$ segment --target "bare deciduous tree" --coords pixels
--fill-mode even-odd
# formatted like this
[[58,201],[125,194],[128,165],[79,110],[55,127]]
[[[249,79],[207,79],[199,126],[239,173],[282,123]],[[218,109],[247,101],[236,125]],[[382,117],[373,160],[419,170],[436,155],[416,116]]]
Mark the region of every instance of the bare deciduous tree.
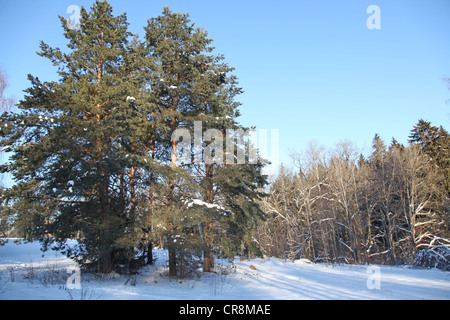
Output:
[[264,253],[288,259],[308,258],[313,261],[394,264],[413,263],[418,254],[425,250],[434,250],[432,254],[437,255],[435,248],[450,247],[446,218],[448,214],[448,200],[442,183],[445,178],[429,156],[416,144],[404,146],[394,141],[390,147],[386,146],[379,136],[374,137],[372,155],[366,160],[361,154],[358,159],[358,152],[352,144],[347,142],[341,143],[328,154],[318,147],[310,147],[303,156],[298,154],[292,155],[296,168],[292,171],[283,168],[278,178],[273,182],[269,196],[264,201],[264,209],[273,216],[259,227],[256,237]]

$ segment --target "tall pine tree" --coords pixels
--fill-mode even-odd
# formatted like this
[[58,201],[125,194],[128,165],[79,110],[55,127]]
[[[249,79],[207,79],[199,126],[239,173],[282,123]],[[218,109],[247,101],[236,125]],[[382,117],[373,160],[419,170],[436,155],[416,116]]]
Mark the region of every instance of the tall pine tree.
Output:
[[[3,144],[10,145],[14,152],[8,169],[13,175],[17,183],[7,194],[18,221],[29,221],[35,237],[50,233],[63,250],[65,239],[79,237],[79,247],[66,250],[69,256],[76,257],[81,261],[92,261],[100,272],[111,272],[115,264],[117,250],[115,243],[128,229],[132,213],[128,208],[129,199],[120,194],[120,181],[129,166],[123,151],[128,147],[128,141],[124,140],[124,129],[130,138],[132,103],[127,97],[131,96],[130,57],[128,23],[125,15],[114,16],[110,5],[106,2],[96,1],[89,13],[82,7],[80,29],[72,29],[65,18],[60,17],[69,50],[65,52],[41,42],[39,55],[48,59],[58,68],[59,82],[41,82],[37,77],[29,76],[32,86],[26,90],[26,96],[18,105],[20,113],[3,115],[3,122],[12,124],[3,133],[5,138]],[[22,211],[22,206],[27,206],[28,210]]]
[[[168,8],[164,8],[163,14],[156,18],[150,19],[146,28],[146,43],[152,62],[151,78],[152,95],[156,98],[158,109],[156,115],[161,125],[161,134],[153,147],[164,146],[158,160],[169,163],[173,173],[167,180],[168,192],[166,204],[161,213],[166,223],[160,224],[164,231],[169,254],[170,275],[177,275],[177,258],[182,259],[178,251],[183,250],[197,243],[203,253],[204,263],[204,271],[210,271],[213,264],[213,255],[223,250],[213,250],[219,244],[217,239],[223,239],[230,233],[230,221],[242,215],[237,211],[247,212],[250,219],[256,213],[243,208],[256,208],[257,187],[264,185],[265,181],[260,171],[261,165],[249,165],[247,156],[247,164],[226,165],[224,151],[226,147],[225,138],[227,129],[242,129],[235,120],[239,115],[239,104],[234,98],[243,91],[237,85],[237,78],[230,73],[234,70],[223,62],[223,55],[213,55],[212,41],[204,30],[195,27],[187,14],[172,13]],[[186,129],[190,136],[202,141],[192,141],[191,152],[181,157],[177,149],[178,141],[171,139],[172,134],[178,129]],[[250,195],[231,194],[245,190]],[[234,226],[245,226],[245,223],[235,221]],[[186,190],[187,180],[191,181],[191,189]],[[190,238],[190,241],[181,242],[180,237]],[[262,210],[256,210],[258,215],[262,215]],[[239,240],[245,235],[241,231]],[[242,199],[239,205],[236,199]],[[227,217],[227,212],[234,213]],[[188,232],[182,236],[183,230]],[[233,184],[239,184],[232,189]]]

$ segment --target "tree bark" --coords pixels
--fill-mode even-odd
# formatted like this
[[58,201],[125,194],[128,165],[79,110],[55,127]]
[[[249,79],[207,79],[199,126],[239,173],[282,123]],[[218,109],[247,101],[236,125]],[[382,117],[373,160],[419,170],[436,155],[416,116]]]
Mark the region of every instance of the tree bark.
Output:
[[[147,247],[147,264],[152,266],[153,262],[153,256],[152,252],[153,246],[152,242],[150,241],[151,237],[152,227],[153,203],[154,197],[154,175],[151,171],[149,181],[149,187],[148,210],[148,216],[147,214],[145,233],[149,240]],[[152,155],[152,159],[155,160],[155,140],[151,139],[149,144]]]
[[[99,205],[100,213],[102,217],[102,224],[100,232],[100,248],[99,271],[101,273],[105,273],[107,274],[113,271],[112,246],[110,236],[109,224],[110,212],[110,206],[108,194],[108,185],[106,185],[104,181],[100,181],[101,185],[99,187]],[[102,177],[104,175],[102,172]],[[107,181],[109,179],[104,179]]]
[[130,211],[130,218],[132,226],[133,227],[134,227],[136,211],[137,202],[135,190],[135,167],[131,167],[130,170],[129,176],[130,180],[130,200],[131,204]]
[[168,247],[169,259],[169,276],[172,277],[176,277],[177,275],[177,265],[176,250],[174,246],[170,246]]
[[[177,254],[176,249],[171,243],[168,248],[169,256],[169,276],[173,277],[177,277]],[[169,182],[169,189],[168,204],[169,210],[171,210],[170,206],[171,206],[174,199],[175,182],[173,178]],[[173,140],[171,143],[172,150],[171,159],[171,168],[174,169],[176,168],[176,159],[177,161],[176,151],[177,141]],[[176,119],[172,117],[171,123],[171,127],[173,133],[176,128]],[[171,230],[170,234],[173,234],[173,230]],[[169,241],[173,241],[170,238]],[[175,104],[176,107],[176,101]]]
[[[203,272],[211,272],[211,269],[214,268],[214,254],[212,249],[213,245],[210,236],[210,232],[212,229],[213,224],[210,222],[205,224],[203,230],[204,240],[204,245],[205,247],[203,255],[204,255],[204,261]],[[214,199],[213,180],[213,170],[212,165],[205,163],[206,186],[205,187],[205,196],[204,198],[206,203],[212,204]]]
[[153,247],[152,243],[150,242],[147,247],[147,263],[145,264],[149,265],[153,265],[153,255],[152,251]]

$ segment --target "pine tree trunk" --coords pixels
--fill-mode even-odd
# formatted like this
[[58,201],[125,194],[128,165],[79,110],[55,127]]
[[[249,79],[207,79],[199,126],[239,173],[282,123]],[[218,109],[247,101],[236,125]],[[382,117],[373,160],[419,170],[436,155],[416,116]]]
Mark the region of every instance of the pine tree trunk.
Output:
[[215,258],[213,253],[207,249],[204,252],[204,263],[203,272],[210,272],[214,269],[215,263]]
[[[177,264],[176,251],[174,247],[170,245],[168,249],[169,253],[169,276],[174,277],[178,276],[177,275]],[[174,192],[175,184],[173,179],[171,179],[169,183],[170,192],[168,198],[169,207],[171,205],[174,199]],[[172,141],[172,148],[171,167],[173,170],[176,166],[176,141]]]
[[109,224],[110,212],[110,207],[108,193],[108,187],[103,181],[102,184],[99,188],[100,212],[103,219],[101,228],[100,233],[100,248],[99,271],[101,273],[105,273],[107,274],[113,272],[112,246],[110,236]]
[[103,247],[100,256],[98,268],[98,272],[104,274],[108,274],[112,272],[113,271],[113,267],[112,254],[111,250],[108,248]]
[[215,257],[213,252],[210,252],[210,260],[211,268],[214,269],[215,265]]
[[153,265],[153,255],[152,250],[153,246],[151,242],[150,242],[147,247],[147,265]]
[[[173,245],[169,245],[168,249],[169,259],[169,276],[173,277],[177,277],[177,263],[176,250]],[[174,193],[175,183],[173,177],[169,182],[169,188],[168,205],[171,206],[174,199]],[[172,148],[171,163],[171,167],[172,169],[176,168],[176,162],[177,158],[176,153],[176,147],[177,143],[174,139],[171,144]],[[172,120],[172,131],[175,131],[176,122],[174,117]]]
[[135,188],[135,167],[131,167],[130,170],[129,176],[130,180],[129,185],[130,183],[130,200],[131,204],[130,213],[130,218],[132,226],[133,227],[134,227],[136,211],[137,202]]
[[215,263],[214,254],[212,250],[212,243],[209,238],[209,230],[211,230],[212,226],[212,224],[208,225],[210,226],[203,227],[203,231],[204,239],[205,243],[204,244],[205,248],[203,252],[203,257],[204,261],[203,268],[203,272],[211,272],[214,267]]
[[211,253],[208,247],[204,251],[204,259],[203,272],[211,272]]
[[[150,179],[149,183],[150,183],[149,189],[148,208],[147,225],[146,232],[149,239],[150,239],[152,230],[152,223],[154,192],[154,175],[152,171],[150,174]],[[153,254],[152,252],[153,246],[152,242],[149,242],[147,246],[147,265],[153,265]],[[155,142],[152,138],[152,140],[150,140],[150,147],[152,154],[152,159],[155,160]]]
[[[110,212],[109,193],[109,178],[105,172],[104,167],[99,167],[101,180],[98,191],[100,206],[100,215],[102,218],[102,224],[100,232],[100,242],[99,267],[99,272],[107,274],[112,272],[113,270],[112,248],[111,243],[109,226]],[[97,64],[97,87],[98,91],[95,95],[96,101],[100,99],[98,95],[100,90],[102,78],[104,62],[103,57]],[[100,136],[97,135],[96,142],[97,161],[101,161],[103,157],[103,148]],[[101,103],[97,102],[97,111],[96,118],[97,124],[100,124],[102,113],[102,107]],[[102,36],[102,41],[101,45],[103,45],[103,33]]]
[[[205,247],[203,255],[204,255],[204,261],[203,272],[210,272],[214,267],[214,254],[212,250],[213,244],[210,235],[210,230],[212,230],[213,223],[210,223],[206,225],[205,224],[203,229],[204,239],[204,245]],[[214,199],[213,180],[213,170],[211,165],[205,163],[206,185],[205,196],[204,198],[206,203],[212,204]]]
[[169,276],[172,277],[176,277],[177,275],[177,263],[176,254],[176,250],[173,246],[169,246],[168,250],[169,254]]

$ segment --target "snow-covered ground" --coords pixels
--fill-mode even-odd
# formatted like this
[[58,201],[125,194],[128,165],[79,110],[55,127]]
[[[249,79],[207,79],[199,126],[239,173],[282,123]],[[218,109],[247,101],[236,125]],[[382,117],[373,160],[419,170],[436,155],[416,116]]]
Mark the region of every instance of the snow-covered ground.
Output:
[[450,300],[450,273],[435,269],[428,270],[409,267],[367,266],[314,264],[302,260],[294,263],[277,259],[257,259],[242,262],[238,259],[232,264],[226,261],[216,261],[219,273],[201,274],[198,279],[173,280],[167,277],[166,252],[157,251],[158,259],[155,265],[143,268],[138,275],[129,276],[113,274],[103,278],[89,274],[82,274],[78,281],[75,263],[54,251],[42,253],[39,243],[15,244],[11,241],[0,249],[0,299],[22,299],[45,300],[49,299],[124,300],[152,299],[163,300],[273,300],[325,299],[329,300],[378,299],[431,299]]

